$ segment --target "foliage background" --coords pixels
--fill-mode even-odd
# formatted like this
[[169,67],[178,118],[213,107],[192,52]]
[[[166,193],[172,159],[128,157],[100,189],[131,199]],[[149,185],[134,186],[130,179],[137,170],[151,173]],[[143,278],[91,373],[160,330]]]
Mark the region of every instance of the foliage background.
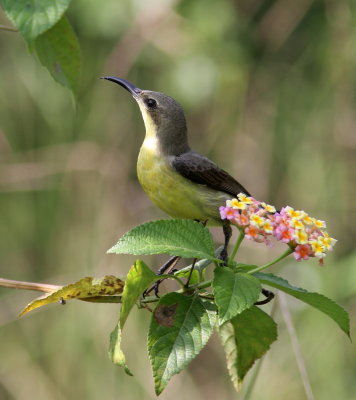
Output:
[[[192,148],[213,159],[239,179],[258,199],[269,201],[279,207],[289,204],[327,221],[329,232],[339,241],[325,268],[320,268],[314,260],[298,264],[287,260],[282,274],[294,284],[320,292],[336,300],[350,312],[352,325],[356,311],[355,233],[356,105],[356,53],[355,2],[343,0],[311,1],[234,0],[218,2],[211,0],[163,0],[152,2],[108,0],[99,4],[93,0],[74,0],[70,6],[69,17],[81,43],[83,64],[77,106],[68,91],[53,82],[46,70],[28,53],[24,40],[14,32],[0,32],[0,217],[0,276],[12,279],[64,284],[84,276],[125,275],[135,258],[104,254],[123,233],[137,224],[164,216],[145,196],[136,179],[135,161],[144,131],[137,106],[127,93],[111,83],[97,80],[98,76],[113,75],[128,78],[140,87],[165,92],[178,99],[186,110]],[[132,379],[110,363],[107,356],[108,337],[117,320],[117,306],[72,302],[65,307],[53,306],[18,320],[15,315],[35,294],[1,289],[0,397],[4,399],[46,399],[107,398],[154,399],[153,385],[145,344],[149,315],[143,311],[133,313],[127,324],[124,344],[130,368],[136,375]],[[352,399],[355,392],[356,350],[332,322],[316,311],[289,301],[315,399]],[[222,350],[215,336],[202,353],[185,372],[174,378],[160,398],[244,398],[235,394],[226,372]],[[277,308],[280,340],[275,343],[263,363],[252,399],[300,399],[305,397],[286,327]],[[261,262],[274,257],[281,249],[269,249],[247,242],[241,253],[241,262]],[[163,260],[147,257],[146,261],[155,269]],[[4,15],[0,13],[0,23],[9,24]],[[220,231],[215,229],[217,241],[222,239]]]

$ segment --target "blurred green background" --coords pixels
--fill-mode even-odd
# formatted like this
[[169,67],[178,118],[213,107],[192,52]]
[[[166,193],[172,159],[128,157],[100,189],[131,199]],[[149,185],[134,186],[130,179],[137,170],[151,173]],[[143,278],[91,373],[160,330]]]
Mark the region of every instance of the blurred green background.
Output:
[[[356,157],[356,37],[355,2],[342,0],[234,0],[229,1],[197,0],[115,1],[74,0],[68,14],[81,43],[83,64],[79,100],[76,106],[69,92],[53,82],[46,70],[28,53],[25,43],[17,33],[0,31],[0,251],[1,257],[0,276],[10,279],[66,284],[85,276],[125,275],[135,258],[130,256],[107,255],[106,251],[125,232],[137,224],[165,216],[149,202],[136,180],[135,161],[145,131],[137,106],[128,93],[109,82],[98,80],[98,76],[111,75],[127,78],[141,88],[162,91],[176,98],[185,108],[190,131],[191,146],[231,172],[255,197],[280,207],[287,204],[327,221],[329,233],[339,241],[322,269],[315,260],[296,264],[292,259],[285,261],[282,275],[295,285],[323,293],[350,311],[353,328],[356,313],[355,186]],[[0,288],[0,398],[48,400],[67,399],[154,399],[153,381],[145,345],[150,314],[144,311],[133,311],[126,328],[123,345],[133,377],[128,377],[107,358],[108,337],[117,320],[118,306],[71,302],[65,306],[53,305],[17,320],[18,313],[37,293]],[[289,303],[315,399],[356,399],[356,349],[333,322],[317,311],[293,301]],[[215,335],[204,350],[188,369],[172,380],[160,399],[242,399],[244,394],[236,394],[229,381],[220,344]],[[306,399],[284,321],[277,306],[275,319],[279,322],[279,338],[265,358],[252,396],[253,400]],[[244,243],[240,258],[242,262],[260,263],[271,259],[281,251],[282,247],[268,248],[252,243]],[[162,262],[162,258],[144,257],[154,270]],[[213,230],[218,242],[222,240],[221,231]],[[9,24],[4,15],[0,13],[0,24]]]

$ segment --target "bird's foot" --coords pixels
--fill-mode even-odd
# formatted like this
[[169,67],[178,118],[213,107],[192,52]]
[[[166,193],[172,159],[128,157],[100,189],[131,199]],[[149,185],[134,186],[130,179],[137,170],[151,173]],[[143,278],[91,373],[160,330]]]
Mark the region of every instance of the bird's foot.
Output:
[[160,297],[158,293],[159,293],[159,287],[161,283],[164,280],[158,280],[148,289],[147,289],[143,292],[143,296],[144,298],[149,295],[152,291],[154,292],[155,296],[159,298]]
[[223,248],[220,253],[220,254],[218,258],[222,261],[222,265],[225,266],[229,265],[228,264],[228,253],[226,248]]
[[[171,274],[172,274],[177,270],[174,268],[180,259],[182,257],[174,256],[173,256],[165,263],[159,268],[156,274],[158,276],[163,275],[164,273]],[[158,292],[159,294],[159,287],[163,280],[164,279],[160,279],[155,282],[150,288],[146,289],[143,293],[143,297],[147,296],[153,291],[156,297],[159,297]]]
[[254,305],[261,305],[269,303],[274,297],[275,296],[274,293],[268,290],[264,289],[262,289],[262,293],[266,298],[266,299],[259,301],[255,302]]

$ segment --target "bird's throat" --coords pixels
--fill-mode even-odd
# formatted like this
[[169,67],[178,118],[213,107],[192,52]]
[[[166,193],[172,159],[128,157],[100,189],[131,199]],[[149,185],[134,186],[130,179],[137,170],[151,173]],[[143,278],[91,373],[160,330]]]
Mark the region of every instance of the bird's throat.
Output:
[[156,137],[157,132],[158,128],[156,123],[153,119],[152,117],[147,111],[144,106],[143,106],[139,103],[140,108],[141,112],[144,122],[146,133],[146,138],[155,137]]
[[146,133],[146,136],[142,145],[142,149],[143,147],[145,151],[151,153],[157,153],[159,150],[159,146],[157,136],[153,135],[147,135]]

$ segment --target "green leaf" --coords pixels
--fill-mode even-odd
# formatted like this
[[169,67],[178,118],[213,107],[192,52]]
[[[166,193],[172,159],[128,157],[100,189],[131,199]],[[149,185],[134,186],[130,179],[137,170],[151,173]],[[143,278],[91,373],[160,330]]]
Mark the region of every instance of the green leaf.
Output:
[[145,223],[134,228],[121,237],[116,245],[109,250],[108,253],[127,254],[133,254],[137,255],[148,254],[158,254],[162,253],[189,258],[202,258],[215,260],[214,250],[212,237],[208,229],[201,224],[192,220],[174,219],[168,220],[161,220]]
[[50,28],[58,22],[68,7],[71,0],[0,0],[0,3],[6,14],[10,20],[20,32],[26,40],[32,40]]
[[257,265],[241,263],[236,263],[236,264],[232,266],[232,269],[237,272],[247,272],[254,269],[258,267]]
[[130,376],[133,376],[126,363],[125,355],[124,354],[121,349],[121,330],[119,324],[115,327],[115,328],[110,335],[110,342],[108,351],[110,360],[115,364],[119,366],[124,368],[125,372]]
[[57,24],[37,38],[31,45],[35,50],[42,65],[48,69],[55,81],[68,88],[75,94],[77,91],[79,82],[81,58],[79,44],[75,34],[67,19],[64,16]]
[[20,314],[21,316],[35,309],[48,304],[55,303],[59,303],[71,299],[86,299],[101,296],[110,296],[120,294],[122,293],[124,286],[124,282],[115,276],[109,275],[99,279],[90,277],[83,278],[76,282],[62,287],[54,292],[42,296],[28,304]]
[[259,279],[261,283],[274,287],[306,303],[317,309],[325,314],[335,321],[344,332],[350,337],[350,325],[348,313],[343,308],[327,297],[318,293],[313,292],[309,292],[304,289],[293,286],[283,279],[270,273],[255,273],[254,276]]
[[145,289],[156,280],[160,278],[150,270],[144,262],[137,260],[128,273],[125,284],[122,296],[122,304],[120,312],[120,328],[122,329],[131,310],[134,305]]
[[195,358],[206,344],[213,331],[216,321],[216,311],[214,306],[210,302],[201,300],[197,295],[189,296],[173,292],[161,298],[153,314],[149,330],[148,341],[148,349],[154,377],[156,394],[159,395],[163,390],[173,375],[177,374]]
[[258,279],[246,273],[236,273],[229,268],[225,267],[217,267],[214,271],[213,287],[215,299],[219,312],[219,323],[222,324],[231,319],[245,310],[251,307],[257,300],[261,291],[261,286]]
[[222,325],[219,329],[219,334],[225,353],[227,362],[227,366],[230,377],[236,389],[239,390],[242,382],[246,374],[256,360],[266,353],[270,346],[277,338],[277,325],[270,316],[257,307],[254,306],[236,316],[231,320]]
[[[200,279],[199,275],[199,271],[194,269],[191,274],[189,284],[192,285],[199,283],[199,279]],[[188,278],[190,274],[190,269],[187,269],[185,268],[181,270],[175,272],[174,275],[175,276],[179,278],[184,278],[188,279]]]

